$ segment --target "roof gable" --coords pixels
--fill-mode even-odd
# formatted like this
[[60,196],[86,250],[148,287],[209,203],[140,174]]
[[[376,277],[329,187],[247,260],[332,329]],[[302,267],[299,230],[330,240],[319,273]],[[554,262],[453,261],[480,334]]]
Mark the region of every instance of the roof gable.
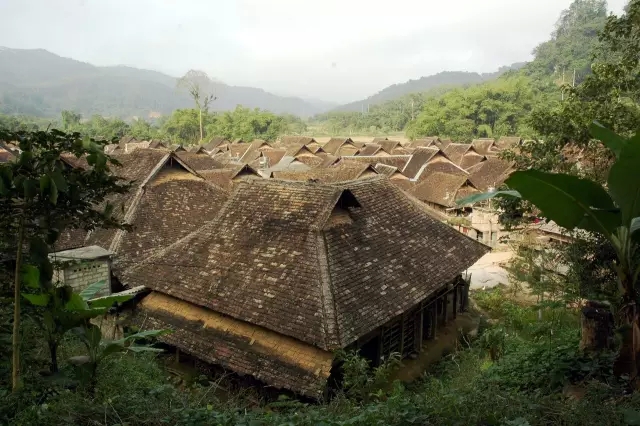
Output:
[[386,152],[386,153],[391,154],[393,150],[399,147],[401,147],[401,145],[399,141],[387,140],[385,140],[378,143],[382,147],[380,148]]
[[377,144],[371,143],[372,144],[367,144],[362,148],[358,151],[357,155],[360,156],[373,156],[375,155],[382,150],[381,146]]
[[415,150],[410,159],[402,170],[402,173],[406,176],[412,179],[416,177],[421,168],[433,158],[440,150],[435,147],[420,147]]
[[486,160],[469,169],[470,173],[469,180],[479,189],[485,191],[492,187],[496,188],[500,186],[508,176],[512,169],[512,165],[509,163],[493,157],[490,157]]
[[445,154],[451,161],[459,166],[462,161],[463,156],[471,149],[471,144],[453,143],[448,144],[443,150]]
[[455,205],[455,202],[458,198],[458,191],[465,185],[472,185],[467,176],[449,174],[441,172],[434,172],[426,179],[415,187],[411,194],[422,201],[433,203],[446,207],[451,207]]

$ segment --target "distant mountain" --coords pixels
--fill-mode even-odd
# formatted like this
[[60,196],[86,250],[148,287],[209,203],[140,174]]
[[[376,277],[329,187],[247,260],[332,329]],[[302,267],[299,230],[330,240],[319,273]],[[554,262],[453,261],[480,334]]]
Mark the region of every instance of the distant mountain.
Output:
[[454,71],[445,71],[430,76],[422,77],[416,80],[410,80],[404,83],[391,85],[377,93],[363,100],[350,103],[334,108],[334,111],[360,111],[365,110],[370,106],[393,100],[412,93],[424,92],[441,87],[462,86],[492,80],[498,77],[508,71],[515,70],[523,67],[526,63],[516,63],[509,66],[504,66],[494,73],[482,73]]
[[[170,114],[174,109],[192,107],[193,102],[186,92],[176,89],[176,78],[159,72],[122,66],[99,67],[72,59],[62,57],[42,49],[13,49],[0,47],[0,113],[11,114],[21,114],[50,117],[59,116],[62,110],[73,110],[87,116],[95,114],[125,118],[138,117],[147,118]],[[213,93],[218,97],[210,109],[220,111],[235,109],[237,105],[268,110],[277,113],[287,113],[303,116],[310,116],[327,109],[323,104],[294,97],[278,96],[257,88],[227,85],[214,79],[208,82],[207,92]]]

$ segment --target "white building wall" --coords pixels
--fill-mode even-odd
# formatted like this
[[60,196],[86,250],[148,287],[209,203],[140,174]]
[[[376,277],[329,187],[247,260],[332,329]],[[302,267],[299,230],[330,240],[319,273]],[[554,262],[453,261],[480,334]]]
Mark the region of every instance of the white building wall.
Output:
[[80,292],[90,285],[100,281],[105,281],[104,290],[98,293],[95,297],[104,296],[110,294],[110,263],[109,259],[100,259],[98,260],[88,260],[66,266],[64,270],[64,278],[63,283],[73,288],[75,292]]

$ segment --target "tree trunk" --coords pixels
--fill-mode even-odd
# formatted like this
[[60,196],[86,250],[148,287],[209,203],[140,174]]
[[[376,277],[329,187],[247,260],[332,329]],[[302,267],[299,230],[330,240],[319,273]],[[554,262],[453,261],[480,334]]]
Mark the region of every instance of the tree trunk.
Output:
[[635,389],[640,388],[640,382],[638,377],[640,356],[640,318],[636,302],[636,294],[632,281],[628,275],[624,274],[620,276],[620,283],[624,293],[621,309],[619,311],[619,326],[622,342],[620,348],[619,355],[614,365],[614,373],[618,375],[627,375]]
[[202,142],[203,138],[203,129],[202,114],[202,110],[200,107],[199,112],[199,120],[200,138],[200,142]]
[[49,348],[51,361],[50,368],[51,373],[56,373],[60,370],[58,368],[57,357],[57,351],[58,343],[56,342],[49,342]]
[[613,331],[614,323],[612,314],[609,305],[589,300],[581,310],[581,336],[580,349],[587,352],[599,352],[605,349],[611,349],[613,342]]
[[620,333],[622,341],[618,358],[615,363],[614,368],[614,372],[618,375],[627,375],[637,386],[638,372],[638,357],[640,338],[640,330],[637,310],[635,305],[626,305],[621,313],[621,322]]
[[18,390],[20,386],[20,308],[21,296],[20,285],[22,261],[22,256],[24,233],[24,215],[20,219],[19,225],[15,271],[14,284],[14,310],[12,344],[12,392]]

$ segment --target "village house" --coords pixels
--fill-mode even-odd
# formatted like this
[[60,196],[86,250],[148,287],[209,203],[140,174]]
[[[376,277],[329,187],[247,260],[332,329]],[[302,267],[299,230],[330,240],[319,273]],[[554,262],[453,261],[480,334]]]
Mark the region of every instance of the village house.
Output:
[[[355,348],[375,365],[395,351],[405,357],[418,352],[435,336],[437,328],[453,318],[466,301],[466,284],[459,276],[487,251],[487,247],[463,235],[429,215],[421,204],[395,187],[384,176],[332,184],[282,181],[269,179],[241,181],[216,214],[187,235],[183,233],[137,256],[135,265],[125,269],[120,278],[128,287],[144,286],[152,291],[136,308],[133,320],[142,329],[172,329],[172,333],[160,337],[161,341],[206,362],[220,365],[237,373],[250,375],[273,387],[289,389],[316,399],[324,394],[335,361],[334,352],[342,348]],[[180,219],[174,219],[174,227],[180,227]]]
[[117,196],[109,201],[122,208],[115,209],[123,220],[134,228],[130,231],[111,229],[99,229],[88,232],[81,230],[70,230],[63,232],[55,248],[59,255],[59,251],[91,246],[99,246],[115,254],[112,263],[112,270],[116,276],[128,267],[134,265],[146,257],[150,250],[156,250],[197,229],[204,221],[212,219],[228,196],[228,191],[210,183],[180,159],[176,153],[153,149],[139,149],[132,153],[116,157],[122,165],[113,169],[115,174],[134,183],[129,193]]
[[351,138],[331,138],[328,142],[323,145],[323,151],[329,154],[336,156],[352,156],[356,154],[364,145],[353,141]]
[[457,201],[480,191],[470,182],[468,176],[439,172],[435,172],[430,174],[428,178],[418,184],[410,191],[413,196],[424,202],[431,207],[437,209],[446,214],[452,216],[464,215],[464,207],[457,206]]
[[53,282],[57,284],[70,286],[75,292],[80,292],[89,286],[98,283],[103,283],[102,289],[96,293],[96,297],[105,296],[110,295],[113,291],[111,280],[111,264],[114,253],[97,246],[89,246],[52,253],[48,256],[54,267]]

